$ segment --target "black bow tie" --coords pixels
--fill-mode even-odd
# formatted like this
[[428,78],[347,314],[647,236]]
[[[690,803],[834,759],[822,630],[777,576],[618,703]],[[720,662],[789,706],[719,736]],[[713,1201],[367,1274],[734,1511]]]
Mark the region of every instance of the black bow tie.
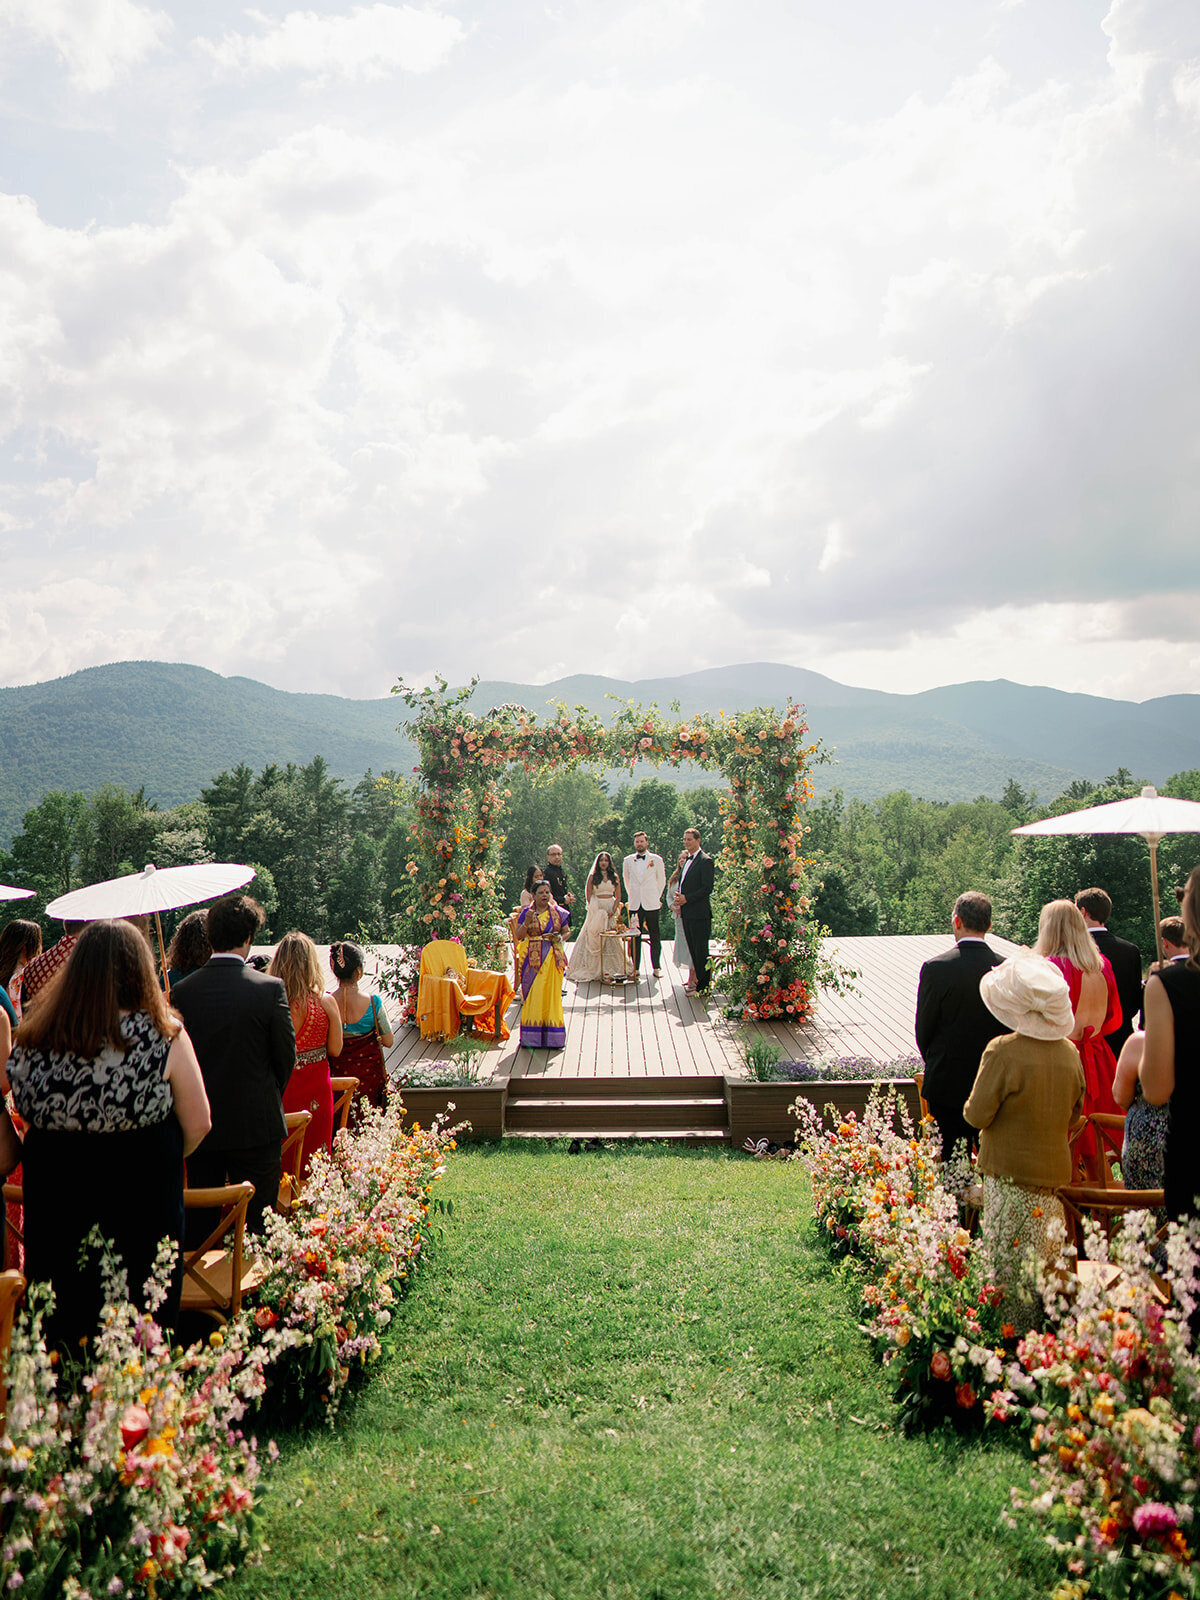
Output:
[[646,858],[645,853],[639,853],[635,856],[637,860],[645,860]]

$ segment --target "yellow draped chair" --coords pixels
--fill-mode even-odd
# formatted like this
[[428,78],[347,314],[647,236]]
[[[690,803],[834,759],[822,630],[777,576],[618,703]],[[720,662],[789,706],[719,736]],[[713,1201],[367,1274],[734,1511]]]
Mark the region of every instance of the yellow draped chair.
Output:
[[422,949],[417,1004],[417,1018],[422,1038],[453,1038],[459,1034],[463,1015],[476,1019],[476,1031],[487,1036],[509,1037],[504,1012],[514,993],[506,975],[470,967],[463,946],[452,940],[436,940]]

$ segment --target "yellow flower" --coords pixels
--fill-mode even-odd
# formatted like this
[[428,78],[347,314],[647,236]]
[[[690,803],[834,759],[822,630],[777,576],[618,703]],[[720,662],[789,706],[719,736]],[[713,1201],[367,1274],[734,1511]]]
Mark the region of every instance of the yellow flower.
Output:
[[214,1330],[209,1336],[209,1345],[214,1349],[220,1349],[224,1344],[224,1335],[218,1330]]

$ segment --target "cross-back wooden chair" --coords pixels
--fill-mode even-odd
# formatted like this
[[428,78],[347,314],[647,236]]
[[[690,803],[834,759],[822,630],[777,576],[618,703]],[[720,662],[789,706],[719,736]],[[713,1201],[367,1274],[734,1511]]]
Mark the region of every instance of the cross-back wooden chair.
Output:
[[312,1119],[311,1111],[285,1112],[286,1135],[281,1145],[281,1177],[277,1200],[277,1209],[284,1214],[291,1210],[302,1188],[301,1168],[303,1157],[303,1144],[306,1131]]
[[8,1390],[7,1380],[9,1355],[14,1316],[26,1286],[26,1280],[22,1274],[14,1270],[0,1273],[0,1435],[4,1430]]
[[23,1185],[6,1182],[3,1186],[4,1223],[3,1269],[8,1270],[17,1270],[21,1263],[24,1244],[23,1229]]
[[1083,1118],[1073,1131],[1070,1140],[1073,1169],[1077,1174],[1082,1170],[1082,1151],[1095,1149],[1094,1172],[1083,1176],[1082,1181],[1085,1186],[1108,1189],[1124,1187],[1112,1172],[1112,1161],[1120,1158],[1123,1145],[1125,1121],[1124,1114],[1094,1112]]
[[357,1077],[330,1077],[334,1099],[333,1106],[334,1132],[347,1128],[351,1106],[355,1095],[359,1089],[360,1081]]
[[181,1311],[204,1313],[221,1325],[238,1314],[244,1297],[263,1281],[263,1272],[244,1257],[244,1237],[247,1206],[254,1193],[254,1184],[247,1182],[209,1188],[188,1188],[184,1190],[185,1211],[218,1210],[218,1220],[200,1245],[184,1250]]

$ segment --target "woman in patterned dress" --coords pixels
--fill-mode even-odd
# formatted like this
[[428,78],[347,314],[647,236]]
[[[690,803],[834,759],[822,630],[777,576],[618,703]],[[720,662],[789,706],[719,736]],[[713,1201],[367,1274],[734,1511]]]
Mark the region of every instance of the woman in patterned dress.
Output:
[[330,1058],[339,1057],[343,1045],[341,1020],[332,997],[324,993],[323,975],[315,944],[307,934],[291,931],[280,941],[268,971],[284,983],[296,1037],[297,1063],[281,1098],[284,1112],[310,1111],[312,1117],[304,1136],[300,1173],[302,1179],[307,1176],[313,1155],[319,1150],[330,1153],[333,1129],[333,1100],[330,1076]]
[[518,956],[521,962],[520,985],[523,1000],[520,1024],[521,1047],[553,1050],[565,1047],[565,1023],[562,1002],[562,976],[567,964],[562,936],[569,926],[569,911],[554,904],[550,883],[544,880],[537,885],[533,904],[521,911],[518,920]]
[[[48,1336],[77,1353],[80,1339],[94,1337],[104,1297],[96,1252],[79,1268],[80,1249],[94,1225],[111,1244],[126,1269],[128,1295],[139,1305],[161,1241],[183,1242],[184,1159],[210,1130],[209,1106],[194,1049],[176,1014],[169,1009],[157,982],[149,944],[128,922],[104,920],[83,929],[62,971],[47,986],[20,1026],[9,1069],[15,1103],[28,1128],[23,1147],[26,1276],[52,1284],[57,1299]],[[180,1260],[165,1303],[155,1315],[170,1326],[177,1312],[182,1278]]]

